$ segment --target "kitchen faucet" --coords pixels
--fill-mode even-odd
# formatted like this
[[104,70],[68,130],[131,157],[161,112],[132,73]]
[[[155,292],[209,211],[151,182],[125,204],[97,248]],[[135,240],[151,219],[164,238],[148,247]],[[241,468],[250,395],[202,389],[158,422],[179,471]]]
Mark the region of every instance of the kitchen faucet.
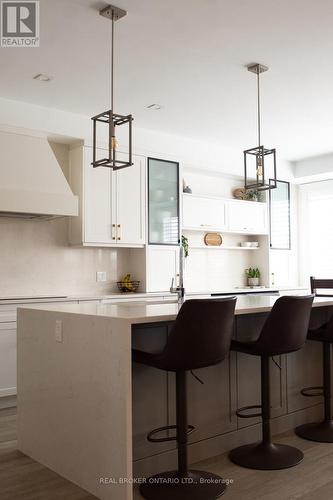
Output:
[[178,303],[181,304],[184,302],[185,298],[184,277],[184,249],[182,245],[180,245],[179,254],[179,281],[178,286],[174,287],[174,278],[172,278],[172,280],[170,288],[170,293],[177,293],[178,299]]

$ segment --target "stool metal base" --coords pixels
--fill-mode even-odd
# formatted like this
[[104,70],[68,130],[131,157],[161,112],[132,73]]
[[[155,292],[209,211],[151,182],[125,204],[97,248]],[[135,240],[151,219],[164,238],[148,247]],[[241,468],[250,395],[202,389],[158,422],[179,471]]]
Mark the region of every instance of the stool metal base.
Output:
[[333,420],[328,420],[318,423],[310,423],[299,426],[295,429],[295,433],[300,437],[311,441],[333,443]]
[[231,461],[240,466],[252,469],[267,470],[275,470],[287,468],[297,465],[303,460],[304,456],[302,452],[296,448],[286,445],[260,442],[243,446],[236,448],[230,452],[229,457]]
[[140,486],[140,494],[147,500],[214,500],[220,498],[224,493],[227,487],[224,481],[220,476],[204,471],[191,470],[187,473],[182,475],[175,471],[171,471],[155,475],[147,479],[145,483]]

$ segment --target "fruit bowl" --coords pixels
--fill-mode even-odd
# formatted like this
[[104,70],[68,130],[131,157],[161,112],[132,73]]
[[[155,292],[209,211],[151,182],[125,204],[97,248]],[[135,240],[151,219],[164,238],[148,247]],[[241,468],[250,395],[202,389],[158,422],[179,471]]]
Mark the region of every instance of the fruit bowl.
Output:
[[140,283],[140,281],[132,280],[128,280],[130,281],[118,281],[117,284],[118,288],[120,292],[125,293],[131,292],[134,293],[138,290]]

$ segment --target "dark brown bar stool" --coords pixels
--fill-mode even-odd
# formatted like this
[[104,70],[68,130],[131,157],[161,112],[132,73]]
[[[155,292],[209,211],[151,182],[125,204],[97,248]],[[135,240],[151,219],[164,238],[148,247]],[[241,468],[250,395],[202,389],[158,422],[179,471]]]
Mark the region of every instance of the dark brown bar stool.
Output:
[[[234,314],[236,297],[222,299],[192,300],[186,301],[181,308],[163,351],[156,354],[133,350],[133,361],[157,368],[162,370],[176,372],[176,425],[155,429],[148,434],[148,440],[154,442],[160,442],[176,440],[178,448],[178,470],[170,471],[153,476],[140,486],[141,495],[147,500],[211,500],[219,498],[225,491],[226,486],[222,478],[212,473],[195,470],[189,470],[188,465],[187,450],[188,434],[194,430],[194,426],[189,426],[187,420],[187,399],[186,383],[187,371],[193,370],[217,364],[224,360],[228,354],[233,330]],[[157,438],[155,434],[174,429],[176,433],[175,437]]]
[[[323,346],[323,386],[319,387],[312,387],[304,388],[301,392],[304,396],[308,397],[324,395],[324,420],[321,422],[310,423],[299,426],[295,429],[297,435],[305,439],[320,442],[324,442],[333,443],[333,425],[331,403],[331,386],[332,364],[333,323],[333,315],[330,320],[316,329],[310,329],[308,333],[308,339],[314,341],[322,342]],[[317,289],[333,289],[333,279],[317,279],[311,276],[310,280],[311,286],[311,291],[317,296],[333,296],[325,294],[318,294]]]
[[[238,409],[236,413],[238,417],[245,418],[256,416],[262,416],[262,442],[241,446],[232,450],[229,455],[230,459],[235,463],[241,466],[253,469],[272,470],[287,468],[298,464],[303,458],[303,453],[295,447],[273,443],[271,437],[270,414],[270,394],[269,359],[273,356],[289,353],[300,349],[305,344],[313,299],[313,295],[309,296],[284,296],[277,299],[262,329],[260,336],[256,341],[246,342],[232,341],[231,350],[261,357],[261,406],[250,406]],[[262,408],[260,413],[250,414],[242,413],[255,408]]]

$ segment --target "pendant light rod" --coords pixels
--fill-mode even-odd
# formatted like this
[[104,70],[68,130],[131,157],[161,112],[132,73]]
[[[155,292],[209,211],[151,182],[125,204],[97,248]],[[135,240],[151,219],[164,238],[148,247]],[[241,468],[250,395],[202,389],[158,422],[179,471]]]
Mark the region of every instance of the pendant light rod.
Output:
[[262,65],[258,63],[254,63],[256,64],[251,64],[247,66],[248,70],[249,71],[256,74],[257,76],[257,111],[258,133],[258,146],[261,146],[261,116],[260,95],[260,74],[264,72],[268,71],[269,67]]
[[257,117],[258,125],[258,146],[262,145],[261,144],[261,119],[260,100],[260,72],[258,67],[257,72],[257,100],[258,100],[257,104],[257,108],[258,118]]
[[124,10],[112,5],[108,5],[100,11],[100,15],[107,18],[111,20],[112,25],[111,30],[111,68],[110,83],[111,87],[110,92],[110,96],[111,110],[114,111],[114,46],[115,42],[114,29],[115,20],[116,21],[127,15],[127,12]]
[[110,96],[111,110],[114,111],[114,24],[115,20],[114,17],[114,13],[112,10],[112,15],[111,42],[111,73],[110,78],[111,92]]

